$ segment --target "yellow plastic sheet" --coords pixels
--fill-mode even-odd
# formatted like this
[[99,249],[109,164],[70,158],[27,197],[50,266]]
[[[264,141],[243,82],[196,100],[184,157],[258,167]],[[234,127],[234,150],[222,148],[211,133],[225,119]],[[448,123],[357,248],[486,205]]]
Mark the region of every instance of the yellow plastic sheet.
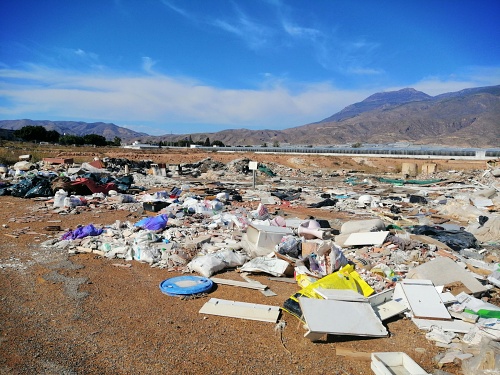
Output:
[[315,288],[334,289],[349,289],[357,292],[367,297],[374,293],[374,291],[360,276],[354,269],[354,266],[349,264],[339,270],[316,281],[311,283],[309,278],[302,277],[297,280],[300,285],[307,285],[300,290],[285,301],[282,309],[304,322],[298,298],[303,297],[321,299],[323,298],[314,291]]
[[367,297],[374,293],[374,290],[361,278],[359,274],[355,271],[353,266],[349,264],[345,266],[338,271],[324,277],[319,280],[308,285],[299,291],[298,294],[311,298],[323,299],[323,298],[314,291],[315,288],[334,289],[349,289],[357,292]]

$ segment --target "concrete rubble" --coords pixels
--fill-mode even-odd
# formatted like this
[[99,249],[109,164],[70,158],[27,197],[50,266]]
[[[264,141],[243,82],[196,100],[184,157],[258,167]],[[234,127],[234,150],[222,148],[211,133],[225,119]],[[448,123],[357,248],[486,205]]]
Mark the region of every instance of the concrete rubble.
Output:
[[[341,327],[315,312],[325,309],[335,315],[336,309],[368,312],[374,324],[376,335],[388,335],[382,323],[388,317],[409,318],[444,350],[442,356],[436,359],[437,367],[460,359],[464,374],[500,373],[500,306],[488,301],[500,302],[500,174],[497,169],[468,172],[434,172],[420,180],[392,179],[342,170],[337,173],[307,172],[269,163],[259,173],[261,183],[253,188],[247,159],[239,159],[227,164],[205,159],[197,163],[173,165],[157,164],[151,161],[134,162],[123,159],[103,159],[80,165],[21,161],[11,168],[2,168],[0,194],[36,199],[42,204],[39,210],[53,210],[63,217],[86,210],[104,209],[127,210],[143,218],[139,221],[115,222],[101,228],[85,222],[78,228],[63,228],[63,223],[54,226],[54,236],[41,245],[67,250],[71,254],[90,252],[106,258],[141,261],[162,269],[200,274],[207,279],[225,269],[265,273],[275,277],[295,278],[299,288],[296,294],[287,299],[282,309],[302,320],[306,328],[305,336],[314,341],[320,340],[325,334],[372,335],[361,327],[351,332],[347,320]],[[316,216],[301,219],[290,214],[294,208],[311,208]],[[322,212],[342,212],[347,219],[322,220]],[[331,281],[329,275],[337,275],[345,281],[341,284]],[[331,291],[354,290],[355,297]]]

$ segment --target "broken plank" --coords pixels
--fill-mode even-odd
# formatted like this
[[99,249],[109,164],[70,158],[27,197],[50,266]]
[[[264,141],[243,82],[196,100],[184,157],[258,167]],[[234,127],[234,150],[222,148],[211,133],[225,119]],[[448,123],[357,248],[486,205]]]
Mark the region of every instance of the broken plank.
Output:
[[397,284],[396,288],[401,287],[405,299],[412,313],[415,318],[428,319],[452,320],[450,315],[433,284],[432,281],[423,279],[406,279]]
[[203,305],[199,312],[205,314],[239,318],[244,319],[253,320],[276,323],[280,313],[280,308],[277,306],[273,306],[226,300],[212,298]]
[[77,246],[76,249],[79,252],[91,253],[92,252],[92,248],[89,248],[81,246]]
[[365,232],[351,233],[347,239],[344,243],[345,246],[371,245],[382,245],[389,233],[388,231],[383,231],[379,232]]
[[437,327],[442,330],[447,332],[468,333],[475,325],[472,323],[460,320],[453,320],[449,321],[430,319],[426,319],[412,318],[412,320],[419,329],[426,330],[431,330],[433,326]]
[[211,277],[213,278],[210,278],[214,283],[222,285],[226,285],[239,287],[243,287],[258,290],[263,290],[267,288],[267,286],[259,283],[260,284],[239,281],[227,279],[215,278]]
[[277,294],[268,288],[267,288],[263,290],[260,290],[261,294],[262,294],[267,297],[277,296]]
[[360,336],[385,337],[389,334],[369,303],[317,299],[311,298],[299,297],[299,303],[308,328],[311,333],[323,333],[339,335]]
[[297,283],[295,279],[294,278],[282,277],[268,277],[268,279],[273,281],[284,282],[296,284]]
[[315,292],[325,299],[330,300],[352,301],[355,302],[368,302],[368,299],[361,294],[352,290],[330,289],[318,288],[314,288]]
[[[256,285],[263,285],[258,281],[254,280],[249,277],[248,278],[248,273],[244,272],[245,273],[241,273],[240,276],[249,283],[252,283]],[[261,294],[262,294],[267,297],[276,296],[278,295],[267,287],[265,289],[261,290],[260,289]]]
[[309,331],[304,334],[304,337],[309,339],[310,341],[314,342],[318,341],[326,335],[325,333],[318,333]]
[[383,303],[379,305],[372,306],[376,314],[380,319],[382,321],[386,320],[392,317],[400,314],[406,311],[407,307],[402,303],[395,301],[391,300]]

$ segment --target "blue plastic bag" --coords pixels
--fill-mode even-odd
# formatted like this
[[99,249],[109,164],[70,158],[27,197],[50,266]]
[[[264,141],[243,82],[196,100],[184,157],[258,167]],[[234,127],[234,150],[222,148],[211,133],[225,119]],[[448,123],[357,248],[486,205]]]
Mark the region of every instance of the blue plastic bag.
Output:
[[168,217],[166,214],[162,214],[154,217],[148,217],[141,220],[134,225],[138,227],[140,228],[154,231],[163,229],[167,226]]

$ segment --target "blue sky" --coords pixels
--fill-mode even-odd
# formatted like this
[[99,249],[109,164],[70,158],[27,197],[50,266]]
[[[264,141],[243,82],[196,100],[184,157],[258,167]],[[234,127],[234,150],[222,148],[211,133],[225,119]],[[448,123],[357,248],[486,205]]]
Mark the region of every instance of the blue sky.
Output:
[[5,0],[0,2],[0,119],[64,120],[113,123],[150,134],[190,133],[242,128],[253,129],[283,129],[321,120],[374,93],[412,87],[431,95],[474,87],[500,84],[500,1],[428,0],[422,1],[326,0],[58,0]]

